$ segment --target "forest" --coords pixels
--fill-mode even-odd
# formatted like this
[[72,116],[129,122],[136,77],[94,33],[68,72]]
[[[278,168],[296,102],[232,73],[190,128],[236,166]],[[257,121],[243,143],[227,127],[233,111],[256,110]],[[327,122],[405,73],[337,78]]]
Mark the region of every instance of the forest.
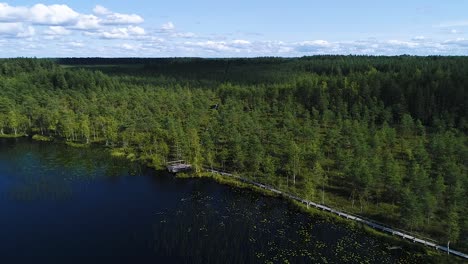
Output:
[[158,169],[163,168],[168,160],[185,159],[194,166],[194,173],[200,173],[204,166],[237,173],[311,200],[347,210],[387,224],[415,232],[462,250],[468,251],[468,106],[468,57],[362,56],[314,56],[298,58],[207,59],[195,58],[166,58],[162,59],[126,58],[119,59],[83,58],[43,59],[21,58],[0,60],[0,135],[4,137],[27,136],[43,140],[63,141],[82,146],[93,144],[105,145],[114,153]]

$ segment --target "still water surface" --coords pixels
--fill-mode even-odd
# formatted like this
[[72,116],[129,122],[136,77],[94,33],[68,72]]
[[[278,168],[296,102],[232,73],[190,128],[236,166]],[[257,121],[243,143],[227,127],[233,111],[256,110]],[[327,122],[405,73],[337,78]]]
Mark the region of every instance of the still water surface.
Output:
[[0,263],[215,263],[283,263],[287,260],[292,263],[393,263],[398,261],[414,263],[418,260],[413,253],[402,250],[388,250],[391,245],[344,225],[330,223],[320,218],[313,218],[297,210],[282,199],[267,197],[252,192],[218,184],[208,179],[176,179],[168,174],[144,168],[121,159],[112,158],[103,148],[74,148],[58,144],[34,142],[24,139],[19,140],[1,139],[0,147]]

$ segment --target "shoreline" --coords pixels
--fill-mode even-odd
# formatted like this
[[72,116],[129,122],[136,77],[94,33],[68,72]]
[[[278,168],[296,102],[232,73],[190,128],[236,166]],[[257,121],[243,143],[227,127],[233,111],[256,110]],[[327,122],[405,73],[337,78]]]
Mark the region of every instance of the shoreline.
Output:
[[[194,172],[186,173],[180,173],[174,177],[180,179],[188,179],[205,178],[216,181],[218,183],[231,186],[232,187],[250,190],[265,196],[275,197],[284,199],[296,208],[303,212],[315,217],[320,217],[335,223],[345,224],[351,228],[358,228],[372,236],[376,236],[386,242],[402,244],[406,248],[425,255],[426,257],[436,258],[437,263],[459,263],[453,259],[460,260],[463,264],[463,257],[457,256],[460,258],[452,258],[443,252],[430,247],[419,244],[400,238],[395,237],[378,230],[374,229],[367,225],[345,219],[337,215],[321,210],[311,210],[312,206],[308,208],[303,204],[283,194],[278,194],[245,182],[235,178],[231,178],[224,175],[211,172],[206,172],[205,169],[198,176]],[[43,136],[36,134],[31,136],[26,134],[10,135],[0,135],[0,138],[12,139],[27,138],[32,141],[45,142],[50,142],[62,144],[76,148],[97,147],[103,147],[107,149],[112,157],[119,158],[123,158],[155,170],[161,170],[165,169],[153,164],[148,163],[138,159],[135,153],[131,152],[127,152],[124,148],[106,146],[100,141],[95,141],[88,143],[79,143],[51,137]]]
[[[401,237],[397,237],[371,226],[370,224],[379,225],[372,222],[372,220],[360,219],[360,221],[352,221],[349,217],[344,218],[342,214],[337,211],[335,213],[333,211],[320,210],[315,206],[307,206],[298,200],[302,200],[287,193],[280,193],[261,187],[255,186],[256,182],[250,183],[246,183],[240,178],[233,178],[239,176],[235,176],[225,173],[218,173],[206,171],[198,175],[191,173],[187,173],[175,174],[175,178],[183,179],[210,178],[218,183],[228,185],[237,188],[247,189],[265,196],[275,197],[284,199],[296,208],[305,213],[314,217],[318,217],[323,218],[334,223],[344,224],[353,229],[357,228],[364,232],[377,237],[388,243],[396,243],[414,251],[422,253],[432,258],[437,258],[438,263],[445,263],[443,261],[448,261],[448,263],[454,263],[451,257],[455,257],[463,263],[463,258],[466,258],[466,254],[452,249],[450,249],[451,254],[446,255],[447,248],[436,244],[438,242],[433,243],[433,246],[426,243],[421,243],[421,239],[398,232]],[[381,226],[381,229],[389,228]]]

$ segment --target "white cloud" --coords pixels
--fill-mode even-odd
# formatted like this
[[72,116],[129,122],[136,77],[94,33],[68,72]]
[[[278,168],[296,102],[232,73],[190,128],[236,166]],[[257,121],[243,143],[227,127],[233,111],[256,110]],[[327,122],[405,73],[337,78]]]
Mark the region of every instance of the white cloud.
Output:
[[113,12],[111,12],[111,11],[104,7],[100,5],[96,5],[94,9],[93,8],[93,13],[97,15],[107,15]]
[[125,39],[132,38],[137,39],[142,37],[146,35],[146,33],[144,29],[140,27],[136,26],[127,26],[129,27],[121,28],[115,28],[108,30],[103,30],[96,32],[86,32],[85,36],[86,35],[91,36],[96,36],[105,39]]
[[[150,54],[170,56],[279,56],[298,56],[320,54],[354,54],[387,55],[410,54],[416,55],[445,54],[457,54],[468,55],[468,40],[463,38],[453,38],[460,35],[464,25],[468,26],[468,21],[459,21],[437,25],[440,36],[450,37],[454,39],[440,40],[435,34],[428,38],[421,36],[416,36],[410,39],[402,39],[384,40],[372,39],[341,41],[314,40],[296,41],[275,41],[265,39],[261,40],[262,36],[242,33],[201,35],[190,32],[179,32],[178,28],[170,21],[148,31],[138,24],[144,22],[141,16],[134,14],[123,14],[114,12],[101,5],[95,6],[93,10],[88,13],[80,13],[65,5],[52,5],[38,4],[31,6],[11,6],[5,3],[0,3],[0,40],[3,52],[7,56],[13,56],[8,51],[15,51],[20,57],[23,50],[30,52],[23,55],[39,55],[43,52],[63,54],[70,50],[81,47],[80,51],[82,55],[114,56],[130,54],[137,56],[146,56]],[[35,48],[30,45],[37,30],[45,35],[40,38],[49,40],[42,43],[37,42]],[[59,50],[54,50],[51,46],[54,40]]]
[[236,40],[231,41],[227,44],[232,48],[233,48],[238,52],[244,51],[250,53],[251,51],[250,46],[251,48],[252,44],[251,42],[247,40],[238,39]]
[[448,31],[448,33],[456,35],[454,34],[462,34],[463,32],[461,30],[457,29],[452,29]]
[[79,13],[76,12],[72,9],[66,5],[53,5],[47,6],[43,4],[35,4],[29,11],[29,15],[28,19],[34,24],[51,25],[65,25],[72,24],[79,17]]
[[179,33],[175,33],[171,34],[172,37],[177,38],[193,38],[198,36],[194,33],[190,32],[177,32]]
[[161,27],[161,30],[164,31],[171,31],[175,29],[175,25],[171,22],[166,22],[168,23],[164,23]]
[[128,55],[135,56],[142,56],[138,54],[140,53],[143,52],[148,56],[148,52],[156,50],[155,49],[155,47],[148,46],[139,44],[131,43],[133,44],[127,43],[123,43],[116,46],[117,50],[114,52],[119,52],[123,51],[124,56],[130,56]]
[[49,26],[48,30],[45,31],[45,34],[50,35],[68,35],[72,32],[61,26]]
[[252,41],[241,39],[237,39],[233,40],[223,40],[195,41],[179,43],[176,45],[172,45],[176,51],[182,52],[182,56],[216,56],[214,57],[232,56],[236,57],[243,56],[300,56],[304,55],[296,50],[298,43],[290,43],[279,41]]
[[134,14],[125,14],[113,12],[106,8],[100,5],[98,5],[93,9],[93,13],[101,19],[100,23],[104,25],[122,25],[139,24],[144,22],[144,20],[141,16]]
[[128,28],[127,26],[128,33],[132,35],[145,35],[145,30],[143,28],[136,26],[129,26]]
[[[217,39],[209,40],[199,37],[191,41],[174,38],[169,34],[167,39],[162,39],[155,35],[138,35],[144,32],[136,27],[121,27],[108,30],[100,29],[96,31],[86,31],[84,37],[79,40],[71,38],[67,41],[73,41],[77,43],[65,42],[61,45],[57,45],[57,50],[45,47],[29,48],[27,52],[22,49],[14,49],[14,43],[11,36],[15,37],[20,27],[16,25],[16,30],[8,29],[8,37],[2,39],[7,42],[2,44],[2,50],[14,50],[16,55],[36,55],[39,48],[44,52],[52,52],[59,55],[67,54],[66,50],[77,50],[76,56],[199,56],[203,57],[276,56],[299,56],[321,54],[346,54],[369,55],[398,55],[402,54],[421,55],[468,55],[468,40],[463,38],[450,39],[446,41],[422,38],[408,40],[403,39],[387,40],[369,39],[350,41],[341,41],[311,40],[300,42],[291,42],[260,40],[253,41],[248,39]],[[114,39],[109,45],[105,38]],[[26,47],[29,42],[26,38],[23,42]],[[8,57],[13,54],[4,52]],[[56,37],[56,41],[61,42]],[[45,53],[50,57],[50,53]]]
[[94,30],[99,28],[102,26],[100,25],[101,19],[93,15],[80,15],[77,20],[76,24],[69,28],[72,28],[70,29],[87,30]]
[[463,27],[468,26],[468,20],[460,20],[456,21],[452,21],[441,23],[435,26],[436,27],[444,28],[451,27]]
[[21,6],[11,6],[6,3],[0,3],[0,21],[13,22],[29,22],[33,24],[42,25],[63,25],[73,23],[79,15],[79,14],[72,9],[66,5],[51,5],[37,4],[29,8]]
[[0,35],[2,35],[14,38],[26,38],[31,37],[36,34],[35,33],[35,29],[31,26],[24,26],[23,23],[0,23]]
[[442,43],[449,45],[453,45],[461,47],[468,47],[468,39],[462,38],[457,38],[455,39],[447,40]]
[[250,45],[251,43],[250,41],[244,40],[236,40],[232,41],[233,44],[242,45]]
[[255,48],[255,45],[249,41],[245,40],[218,41],[209,40],[209,41],[188,42],[184,42],[182,46],[184,49],[191,50],[201,49],[202,51],[219,53],[225,52],[230,53],[238,53],[242,52],[251,53],[253,48]]
[[165,39],[158,37],[153,36],[149,36],[146,40],[150,43],[158,43],[158,44],[166,41]]
[[307,46],[324,47],[330,46],[330,43],[328,41],[324,40],[315,40],[311,41],[305,41],[298,43],[301,45]]
[[135,50],[138,48],[135,46],[130,44],[124,43],[125,44],[121,44],[119,47],[126,50]]
[[70,42],[66,44],[71,47],[78,48],[84,47],[84,44],[82,42],[72,41],[74,42]]
[[31,37],[35,35],[35,29],[31,26],[27,26],[26,28],[17,34],[17,37],[22,38],[27,38]]
[[23,27],[22,23],[0,23],[0,34],[17,34]]
[[388,43],[386,44],[396,46],[401,46],[411,48],[417,47],[419,44],[419,43],[407,41],[395,40],[390,40],[386,42]]
[[231,51],[231,49],[227,44],[226,42],[222,41],[204,41],[202,42],[187,42],[183,43],[187,46],[192,47],[197,47],[202,48],[207,51],[213,52],[226,51]]
[[32,26],[28,26],[20,30],[16,35],[16,37],[21,38],[29,38],[35,35],[35,30]]
[[10,6],[9,4],[5,3],[0,3],[0,21],[3,22],[18,22],[26,18],[28,15],[29,10],[25,7],[18,7]]
[[127,14],[113,13],[108,15],[107,15],[105,19],[103,19],[102,24],[109,25],[119,25],[136,24],[140,24],[140,23],[144,22],[144,20],[141,16],[134,14]]
[[116,28],[109,31],[106,31],[99,33],[99,36],[103,38],[110,39],[119,39],[128,38],[128,30],[125,28]]
[[310,41],[304,41],[297,43],[297,45],[296,50],[300,52],[320,52],[327,48],[333,47],[332,46],[332,44],[325,40],[314,40]]
[[424,41],[426,38],[423,36],[416,36],[411,39],[414,41]]
[[84,14],[77,12],[68,6],[63,4],[46,5],[44,4],[36,4],[31,7],[17,6],[11,6],[5,3],[0,3],[0,22],[16,22],[29,23],[33,25],[38,25],[61,26],[69,29],[86,30],[95,30],[107,25],[130,25],[142,23],[144,20],[141,16],[134,14],[125,14],[112,12],[103,6],[97,5],[93,10],[94,14]]
[[5,3],[0,3],[0,21],[17,22],[26,22],[31,23],[35,25],[69,25],[74,23],[80,14],[75,11],[66,5],[51,5],[37,4],[31,7],[15,6],[11,6]]

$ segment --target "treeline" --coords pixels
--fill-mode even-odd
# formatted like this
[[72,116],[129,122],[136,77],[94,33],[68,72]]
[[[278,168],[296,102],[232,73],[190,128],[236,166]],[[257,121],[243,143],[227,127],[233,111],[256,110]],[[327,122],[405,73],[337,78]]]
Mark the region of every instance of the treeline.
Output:
[[83,144],[102,143],[154,167],[162,167],[167,160],[181,157],[190,161],[198,172],[204,165],[237,172],[319,202],[323,202],[365,215],[384,222],[427,234],[442,241],[451,241],[460,247],[468,248],[468,178],[467,115],[468,59],[463,57],[408,57],[318,56],[292,59],[270,58],[246,59],[61,59],[68,66],[61,66],[50,60],[22,59],[0,60],[0,134],[5,135],[43,135]]
[[375,97],[392,111],[395,123],[401,119],[402,113],[408,113],[428,125],[437,125],[439,118],[467,132],[468,127],[467,120],[468,109],[465,104],[468,99],[466,88],[468,84],[466,76],[468,70],[466,57],[442,57],[438,56],[428,57],[402,56],[395,57],[343,56],[315,56],[299,58],[278,58],[270,57],[251,59],[240,58],[236,59],[167,58],[154,59],[144,58],[117,58],[113,59],[95,58],[70,58],[58,59],[58,62],[71,66],[78,65],[99,70],[117,76],[121,76],[123,81],[127,80],[132,83],[141,82],[160,84],[179,85],[190,87],[215,89],[224,83],[243,86],[260,86],[274,84],[301,85],[298,96],[303,98],[303,103],[310,109],[312,103],[317,103],[316,90],[309,88],[318,86],[317,81],[326,81],[329,95],[328,103],[346,103],[348,107],[354,106],[356,97],[368,100]]

